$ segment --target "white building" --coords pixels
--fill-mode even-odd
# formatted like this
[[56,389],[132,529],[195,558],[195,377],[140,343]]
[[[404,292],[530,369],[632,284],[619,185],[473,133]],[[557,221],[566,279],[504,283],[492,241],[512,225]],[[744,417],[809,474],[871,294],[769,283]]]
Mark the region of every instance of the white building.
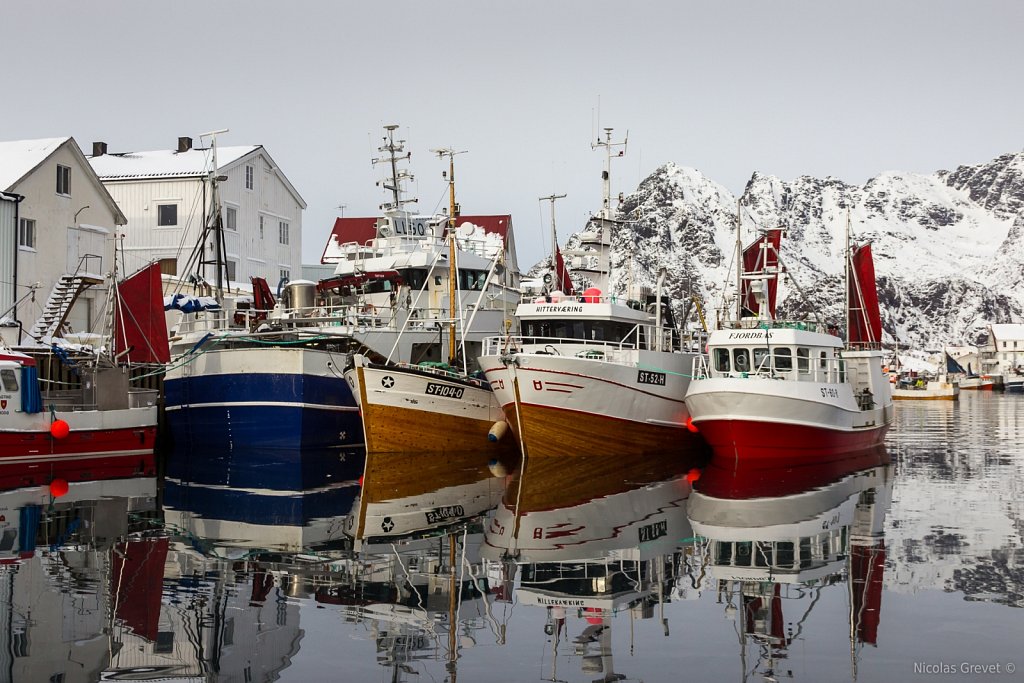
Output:
[[[26,340],[21,329],[28,333],[42,317],[49,297],[58,285],[74,292],[102,281],[113,266],[115,226],[123,225],[126,219],[92,169],[75,140],[71,136],[45,139],[0,142],[0,190],[7,198],[0,202],[0,316],[14,319],[20,326],[2,328],[5,340],[14,345]],[[82,289],[78,296],[68,298],[69,306],[61,308],[41,336],[47,335],[66,325],[76,331],[102,331],[105,290],[100,288]]]
[[988,339],[982,353],[983,361],[986,372],[992,374],[1011,375],[1024,373],[1024,324],[993,324],[988,326]]
[[[210,148],[193,147],[191,138],[181,137],[176,149],[108,154],[107,143],[93,142],[93,154],[89,159],[95,171],[128,218],[123,245],[128,272],[134,270],[157,258],[163,273],[184,278],[197,273],[208,282],[215,283],[215,245],[211,236],[204,240],[204,252],[190,263],[203,232],[213,198],[209,178],[213,162]],[[298,278],[301,273],[302,211],[307,205],[262,145],[217,146],[217,162],[228,279],[248,286],[250,276],[264,277],[273,287],[283,278]]]

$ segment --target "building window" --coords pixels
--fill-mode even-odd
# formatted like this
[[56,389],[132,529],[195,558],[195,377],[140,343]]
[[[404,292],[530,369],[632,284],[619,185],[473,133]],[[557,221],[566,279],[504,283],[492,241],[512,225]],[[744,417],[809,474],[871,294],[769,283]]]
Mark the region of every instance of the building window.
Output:
[[290,273],[289,269],[279,269],[279,282],[285,282],[290,281]]
[[71,191],[71,168],[69,167],[58,164],[56,172],[56,193],[62,195],[70,195]]
[[289,223],[282,221],[279,224],[279,244],[289,244]]
[[177,226],[177,204],[165,204],[163,205],[158,205],[158,226]]
[[260,215],[259,218],[259,237],[261,240],[264,239],[264,216]]
[[245,188],[251,191],[254,187],[254,171],[253,166],[249,165],[245,165]]
[[226,260],[227,279],[230,281],[236,281],[237,262],[230,260]]
[[159,260],[160,274],[176,276],[177,274],[177,258],[164,258]]
[[237,210],[233,207],[226,207],[225,212],[225,226],[227,230],[237,231]]
[[19,246],[34,249],[36,245],[36,220],[25,218],[19,218]]

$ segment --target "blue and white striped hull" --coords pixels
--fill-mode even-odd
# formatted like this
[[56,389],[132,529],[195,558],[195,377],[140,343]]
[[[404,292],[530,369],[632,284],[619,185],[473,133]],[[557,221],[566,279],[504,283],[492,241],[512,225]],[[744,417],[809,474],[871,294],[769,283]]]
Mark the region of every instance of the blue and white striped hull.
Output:
[[176,450],[220,454],[233,452],[327,450],[358,453],[363,447],[362,428],[355,400],[341,373],[348,354],[298,347],[261,347],[209,351],[168,372],[165,382],[167,421]]

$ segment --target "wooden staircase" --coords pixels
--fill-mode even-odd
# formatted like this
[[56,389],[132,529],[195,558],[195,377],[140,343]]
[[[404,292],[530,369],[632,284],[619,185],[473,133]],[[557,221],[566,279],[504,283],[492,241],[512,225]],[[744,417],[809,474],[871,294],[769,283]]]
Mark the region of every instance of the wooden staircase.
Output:
[[38,341],[42,341],[45,337],[59,336],[57,333],[66,320],[69,312],[82,291],[94,285],[102,283],[103,279],[92,275],[78,274],[64,274],[55,284],[41,315],[27,334]]

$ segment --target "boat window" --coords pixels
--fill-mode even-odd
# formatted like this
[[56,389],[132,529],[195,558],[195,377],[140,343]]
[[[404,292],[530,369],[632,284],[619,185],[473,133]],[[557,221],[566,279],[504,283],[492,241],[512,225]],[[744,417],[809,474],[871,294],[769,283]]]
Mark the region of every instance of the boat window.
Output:
[[18,384],[15,372],[11,369],[7,368],[7,369],[0,370],[0,378],[2,382],[4,390],[12,392],[18,391]]
[[[633,341],[630,337],[633,327],[629,324],[611,321],[569,319],[571,320],[544,319],[546,320],[526,320],[521,323],[524,338],[580,340],[589,340],[619,343],[626,340]],[[623,346],[633,347],[632,342]]]
[[732,563],[733,549],[733,544],[730,542],[716,542],[715,546],[717,551],[716,556],[716,565],[728,565]]
[[729,372],[731,368],[730,365],[730,355],[728,349],[715,349],[715,369],[720,372]]
[[766,361],[768,357],[768,349],[763,347],[753,349],[753,366],[755,371],[766,370]]
[[427,269],[415,268],[401,270],[400,273],[405,283],[413,290],[418,290],[422,289],[426,281],[427,275]]
[[734,349],[734,365],[737,372],[750,372],[750,357],[748,349]]
[[808,374],[810,370],[810,365],[809,361],[810,355],[810,350],[803,347],[797,347],[797,364],[798,372],[804,374]]
[[776,543],[775,553],[776,551],[775,565],[781,568],[790,569],[795,568],[795,549],[792,541],[780,541]]
[[735,566],[751,566],[752,543],[748,540],[743,542],[737,542],[735,547],[736,549],[736,557]]
[[792,371],[792,350],[786,347],[778,347],[773,349],[774,362],[774,369],[778,371]]
[[464,290],[477,291],[483,290],[487,279],[487,272],[482,270],[461,270],[459,274],[460,279],[459,283],[460,289]]
[[846,369],[844,360],[840,359],[838,362],[838,367],[839,377],[838,381],[841,383],[846,381]]
[[820,351],[820,368],[823,370],[827,369],[828,362],[827,355],[826,351]]

